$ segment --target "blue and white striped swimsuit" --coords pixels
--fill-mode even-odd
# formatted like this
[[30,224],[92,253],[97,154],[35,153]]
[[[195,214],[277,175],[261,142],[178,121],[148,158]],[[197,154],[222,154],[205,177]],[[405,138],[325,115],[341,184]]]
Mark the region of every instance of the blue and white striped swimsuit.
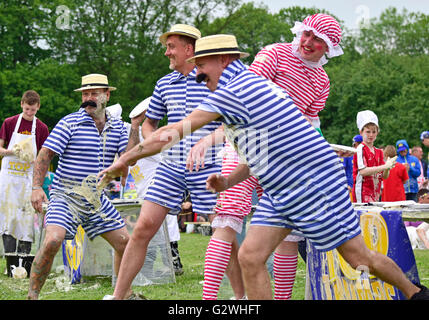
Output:
[[252,218],[252,224],[257,225],[290,228],[312,241],[318,250],[331,250],[360,233],[359,221],[351,203],[348,191],[345,174],[336,154],[325,140],[307,121],[284,90],[273,83],[246,70],[245,66],[238,59],[228,66],[221,78],[228,74],[227,84],[209,95],[197,109],[219,113],[225,125],[225,131],[229,141],[234,144],[242,161],[246,162],[252,174],[258,178],[264,193]]
[[[216,195],[207,191],[205,185],[207,177],[211,174],[221,172],[222,159],[217,155],[223,146],[219,145],[209,148],[205,157],[205,167],[196,172],[190,172],[185,170],[187,156],[191,148],[202,138],[210,134],[221,125],[221,122],[212,122],[189,135],[169,149],[162,152],[162,160],[148,188],[145,199],[171,209],[169,214],[176,214],[180,213],[184,190],[190,191],[194,213],[203,214],[214,214],[213,209],[216,203]],[[156,120],[161,120],[166,115],[168,119],[168,124],[180,122],[193,111],[210,92],[206,85],[195,82],[196,68],[186,76],[176,71],[165,76],[158,81],[152,96],[149,107],[145,117]]]
[[[110,202],[104,193],[96,190],[96,182],[95,178],[100,171],[110,166],[113,162],[115,155],[124,151],[128,142],[128,133],[122,121],[108,117],[101,136],[93,120],[83,108],[76,112],[66,116],[59,121],[48,137],[43,146],[55,152],[59,157],[58,167],[55,174],[50,193],[50,201],[45,219],[45,225],[57,225],[66,229],[66,239],[73,239],[79,223],[91,239],[100,234],[123,227],[124,223],[119,213]],[[86,197],[82,194],[82,182],[85,190]],[[89,183],[85,184],[86,179]]]

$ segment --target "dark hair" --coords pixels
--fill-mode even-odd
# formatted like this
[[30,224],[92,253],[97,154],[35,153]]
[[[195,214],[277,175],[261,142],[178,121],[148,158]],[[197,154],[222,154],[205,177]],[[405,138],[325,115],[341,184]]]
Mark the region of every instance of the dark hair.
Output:
[[195,48],[196,39],[194,39],[194,38],[182,35],[179,35],[179,39],[186,44],[190,44]]
[[420,197],[426,196],[424,195],[429,194],[429,190],[427,189],[420,189],[417,194],[417,198],[419,201]]
[[36,104],[36,103],[40,105],[40,97],[38,93],[36,91],[32,90],[25,91],[22,97],[21,100],[22,103],[27,103],[28,105],[32,105]]

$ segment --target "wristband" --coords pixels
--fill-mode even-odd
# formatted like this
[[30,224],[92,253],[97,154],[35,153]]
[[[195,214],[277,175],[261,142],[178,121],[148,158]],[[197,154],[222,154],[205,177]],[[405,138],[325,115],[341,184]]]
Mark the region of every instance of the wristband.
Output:
[[32,187],[32,190],[38,190],[43,188],[39,186],[40,187]]

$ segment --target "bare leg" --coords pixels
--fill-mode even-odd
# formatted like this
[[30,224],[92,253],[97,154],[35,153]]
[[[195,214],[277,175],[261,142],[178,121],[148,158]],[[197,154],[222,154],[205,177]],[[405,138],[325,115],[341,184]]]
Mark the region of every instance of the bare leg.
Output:
[[125,226],[123,228],[105,233],[101,235],[113,248],[115,253],[114,260],[114,271],[116,275],[118,275],[119,269],[121,262],[122,257],[129,239],[129,235]]
[[363,267],[367,267],[370,273],[383,281],[388,283],[396,287],[403,292],[403,294],[408,298],[421,290],[411,282],[393,260],[386,256],[378,252],[374,251],[368,249],[361,235],[359,235],[344,243],[337,248],[338,251],[349,264],[354,268]]
[[270,255],[283,239],[290,233],[290,229],[279,228],[275,227],[255,226],[254,225],[249,228],[245,239],[240,247],[238,257],[241,268],[246,291],[249,299],[254,300],[265,300],[272,299],[272,291],[270,279],[265,263]]
[[232,244],[232,250],[230,260],[230,262],[226,271],[226,274],[229,280],[234,293],[236,299],[242,299],[245,295],[245,290],[243,281],[242,277],[241,268],[238,261],[238,253],[239,247],[238,242],[235,236],[235,231],[233,231],[234,237]]
[[[124,251],[129,240],[129,234],[125,226],[123,228],[107,232],[101,235],[114,249],[114,271],[116,276],[118,276],[120,266]],[[132,293],[130,287],[126,296],[128,296]]]
[[58,251],[65,237],[66,231],[62,227],[56,226],[46,226],[46,235],[42,246],[37,253],[33,262],[32,267],[30,272],[30,276],[29,289],[27,299],[32,300],[38,299],[41,290],[51,269],[54,258]]
[[115,288],[113,295],[114,295],[115,299],[124,299],[128,290],[131,286],[133,280],[143,266],[145,259],[148,245],[150,241],[159,229],[170,209],[149,201],[144,201],[137,222],[130,239],[126,247],[123,255]]

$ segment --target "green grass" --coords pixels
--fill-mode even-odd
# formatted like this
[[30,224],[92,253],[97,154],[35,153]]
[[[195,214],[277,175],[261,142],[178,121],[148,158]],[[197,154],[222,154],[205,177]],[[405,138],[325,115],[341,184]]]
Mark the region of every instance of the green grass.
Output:
[[[210,237],[197,234],[188,234],[182,233],[179,248],[185,274],[176,277],[176,283],[138,287],[133,287],[134,291],[142,293],[148,298],[154,300],[201,300],[204,262],[205,251]],[[47,300],[100,300],[105,294],[112,294],[111,277],[84,277],[82,284],[68,285],[66,278],[60,274],[51,273],[51,274],[41,292],[40,299]],[[0,258],[0,300],[21,300],[26,298],[29,283],[29,279],[13,279],[2,273],[6,267],[6,259]],[[429,250],[416,250],[415,255],[420,278],[422,283],[429,287]],[[297,274],[292,296],[293,300],[304,300],[305,286],[305,263],[299,258]],[[220,299],[228,299],[234,294],[228,285],[222,284],[219,295]]]

